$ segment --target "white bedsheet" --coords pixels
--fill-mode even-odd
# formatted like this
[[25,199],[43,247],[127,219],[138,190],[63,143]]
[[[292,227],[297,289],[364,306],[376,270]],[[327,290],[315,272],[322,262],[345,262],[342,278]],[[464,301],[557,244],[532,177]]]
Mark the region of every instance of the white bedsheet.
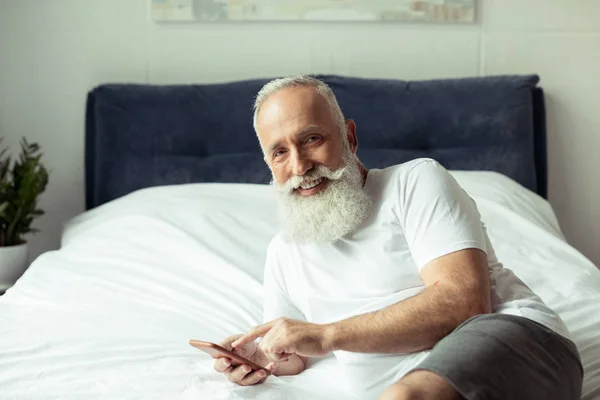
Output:
[[[211,358],[188,345],[188,339],[219,341],[228,334],[244,331],[260,322],[262,311],[261,281],[265,249],[276,228],[271,192],[267,186],[253,185],[200,184],[145,189],[75,218],[65,227],[62,249],[40,256],[11,290],[0,298],[0,399],[80,398],[261,399],[353,399],[352,395],[343,391],[344,377],[338,374],[334,357],[315,361],[308,370],[296,377],[270,378],[265,385],[238,388],[213,371]],[[595,266],[565,242],[549,204],[504,176],[489,172],[452,172],[467,191],[477,201],[500,260],[505,263],[563,317],[581,352],[585,370],[584,399],[600,399],[600,273]]]

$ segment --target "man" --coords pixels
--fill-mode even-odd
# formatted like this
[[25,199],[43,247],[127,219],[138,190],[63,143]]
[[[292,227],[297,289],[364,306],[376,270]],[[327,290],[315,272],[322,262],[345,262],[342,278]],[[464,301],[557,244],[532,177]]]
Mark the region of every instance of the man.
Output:
[[[345,371],[352,389],[361,392],[360,398],[401,399],[580,399],[583,372],[578,353],[563,323],[533,292],[498,261],[475,204],[443,167],[431,159],[420,159],[383,169],[367,171],[357,158],[356,123],[345,120],[331,88],[316,79],[302,76],[271,81],[258,94],[255,105],[254,126],[267,163],[272,172],[282,229],[268,247],[264,281],[266,322],[247,333],[226,338],[222,344],[273,370],[275,375],[295,375],[305,369],[308,359],[334,353]],[[249,366],[232,367],[229,359],[216,359],[214,368],[242,386],[265,381],[264,371],[251,372]]]

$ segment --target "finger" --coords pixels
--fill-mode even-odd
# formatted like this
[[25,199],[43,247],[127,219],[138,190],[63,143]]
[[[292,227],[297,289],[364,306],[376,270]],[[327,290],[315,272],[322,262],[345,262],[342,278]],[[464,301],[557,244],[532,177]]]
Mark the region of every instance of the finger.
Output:
[[251,371],[251,367],[246,364],[244,364],[237,367],[235,367],[227,373],[226,374],[229,380],[230,380],[236,383],[240,383]]
[[271,329],[272,325],[270,323],[261,325],[254,328],[233,342],[232,343],[233,348],[245,346],[244,345],[253,341],[259,337],[263,336]]
[[214,369],[218,372],[224,373],[229,367],[231,367],[231,362],[228,358],[224,357],[222,357],[215,360],[214,365]]
[[275,362],[270,362],[265,368],[271,371],[272,372],[276,369],[277,365]]
[[255,340],[256,339],[265,335],[271,329],[275,322],[276,321],[271,322],[257,326],[244,335],[239,338],[232,343],[233,348],[240,347]]
[[241,385],[246,386],[253,385],[259,382],[266,377],[266,375],[265,371],[261,370],[257,370],[255,371],[250,373],[245,376],[239,383]]
[[219,343],[218,342],[219,346],[220,346],[228,350],[232,350],[232,342],[233,342],[244,335],[242,334],[238,334],[230,336],[229,336]]

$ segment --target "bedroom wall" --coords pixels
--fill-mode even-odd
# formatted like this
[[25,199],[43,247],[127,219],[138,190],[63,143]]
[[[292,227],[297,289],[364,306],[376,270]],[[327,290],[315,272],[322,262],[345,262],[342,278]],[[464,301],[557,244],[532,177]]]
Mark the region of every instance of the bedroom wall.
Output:
[[208,82],[301,73],[331,73],[370,77],[418,79],[512,73],[539,73],[547,94],[549,134],[550,198],[569,241],[595,262],[600,265],[600,247],[596,248],[594,239],[600,236],[600,180],[595,173],[596,149],[600,149],[600,102],[597,95],[600,85],[600,2],[593,0],[570,1],[566,0],[480,0],[478,22],[473,25],[269,23],[265,24],[186,24],[166,26],[153,24],[148,15],[148,0],[49,0],[0,0],[0,131],[14,147],[22,135],[41,144],[45,152],[44,158],[51,171],[51,182],[41,202],[47,214],[35,224],[43,232],[30,239],[32,259],[44,251],[58,247],[63,221],[83,211],[83,118],[86,92],[97,84],[109,81],[164,83]]

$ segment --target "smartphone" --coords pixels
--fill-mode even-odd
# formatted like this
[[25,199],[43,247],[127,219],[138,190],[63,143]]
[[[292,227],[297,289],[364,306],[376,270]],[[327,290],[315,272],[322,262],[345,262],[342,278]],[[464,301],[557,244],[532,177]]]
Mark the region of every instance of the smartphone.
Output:
[[253,371],[258,370],[264,370],[267,375],[271,375],[271,371],[239,355],[216,344],[215,343],[197,340],[190,340],[189,344],[205,352],[214,358],[225,357],[231,359],[231,365],[235,367],[244,364],[249,365]]

